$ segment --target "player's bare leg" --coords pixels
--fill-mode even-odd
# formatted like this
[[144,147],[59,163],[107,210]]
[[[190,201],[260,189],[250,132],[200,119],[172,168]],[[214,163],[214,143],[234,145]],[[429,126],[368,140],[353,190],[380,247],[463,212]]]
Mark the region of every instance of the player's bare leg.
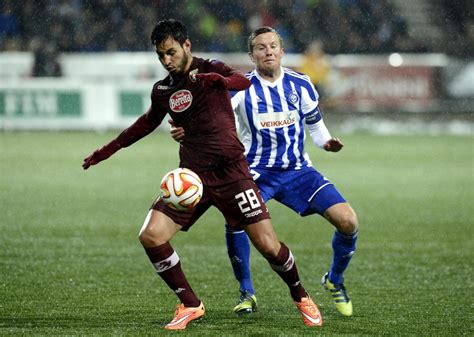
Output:
[[250,239],[256,248],[268,261],[271,267],[283,280],[289,287],[291,296],[295,302],[296,306],[303,318],[304,323],[309,326],[322,326],[323,322],[322,317],[316,304],[311,299],[301,283],[294,258],[288,247],[282,242],[278,241],[277,237],[270,220],[266,219],[256,223],[246,226],[245,229]]
[[344,234],[348,235],[352,234],[358,230],[358,221],[356,213],[348,203],[338,203],[328,208],[324,213],[324,217],[335,226],[337,230]]
[[168,242],[173,238],[176,233],[180,231],[181,227],[180,225],[176,224],[173,220],[163,213],[152,209],[149,212],[140,231],[139,235],[139,239],[142,245],[145,249],[158,246]]
[[324,214],[325,218],[337,228],[332,241],[333,253],[333,257],[330,271],[323,276],[321,283],[331,294],[337,310],[344,316],[352,316],[353,313],[352,302],[347,294],[343,281],[343,274],[347,267],[355,251],[358,232],[358,222],[356,214],[348,203],[339,203],[328,208]]
[[139,235],[139,239],[143,246],[150,260],[158,274],[175,293],[182,303],[178,306],[173,320],[165,326],[165,329],[174,330],[180,330],[185,329],[188,323],[193,320],[202,317],[205,312],[203,304],[195,294],[188,282],[182,270],[179,257],[171,246],[169,242],[174,235],[181,229],[180,225],[176,224],[173,220],[163,213],[155,210],[150,210],[146,218]]

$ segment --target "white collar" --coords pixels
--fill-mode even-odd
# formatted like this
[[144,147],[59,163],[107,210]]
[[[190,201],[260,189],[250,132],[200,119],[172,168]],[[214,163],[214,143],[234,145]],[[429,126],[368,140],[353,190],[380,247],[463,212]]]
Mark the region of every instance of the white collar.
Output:
[[255,71],[256,77],[259,79],[261,83],[267,85],[265,86],[274,87],[279,83],[281,82],[284,76],[284,71],[283,67],[280,66],[280,76],[275,81],[271,82],[267,80],[260,76],[256,68]]

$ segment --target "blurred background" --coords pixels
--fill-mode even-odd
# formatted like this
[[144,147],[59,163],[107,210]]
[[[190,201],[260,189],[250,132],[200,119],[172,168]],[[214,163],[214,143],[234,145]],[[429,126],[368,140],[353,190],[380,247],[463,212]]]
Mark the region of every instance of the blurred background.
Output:
[[3,0],[0,5],[0,129],[100,129],[123,128],[148,108],[151,85],[166,75],[151,46],[149,36],[156,22],[165,18],[179,18],[187,24],[195,55],[208,58],[217,58],[242,71],[253,69],[246,50],[247,37],[255,29],[264,25],[272,26],[282,35],[286,52],[283,65],[309,75],[318,89],[326,116],[346,131],[375,128],[380,132],[431,132],[472,133],[474,94],[474,0],[277,0],[273,1],[163,0],[27,0],[23,1]]

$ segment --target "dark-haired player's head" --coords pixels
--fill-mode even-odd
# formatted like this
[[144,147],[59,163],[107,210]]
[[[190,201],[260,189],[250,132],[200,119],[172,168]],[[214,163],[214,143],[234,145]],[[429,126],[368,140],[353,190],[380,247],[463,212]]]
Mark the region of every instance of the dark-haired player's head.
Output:
[[182,45],[188,39],[188,35],[186,26],[180,21],[172,19],[166,19],[158,22],[155,26],[151,35],[151,43],[155,46],[160,44],[169,38],[173,39]]
[[151,41],[154,46],[160,61],[164,68],[172,75],[178,75],[187,71],[192,61],[191,48],[191,43],[188,37],[187,29],[183,23],[177,20],[171,19],[159,21],[155,26],[151,35]]
[[277,31],[270,27],[262,27],[255,30],[248,38],[248,46],[250,59],[255,64],[257,71],[261,74],[265,74],[270,75],[278,72],[281,66],[281,60],[284,54],[283,43],[281,36],[279,35]]

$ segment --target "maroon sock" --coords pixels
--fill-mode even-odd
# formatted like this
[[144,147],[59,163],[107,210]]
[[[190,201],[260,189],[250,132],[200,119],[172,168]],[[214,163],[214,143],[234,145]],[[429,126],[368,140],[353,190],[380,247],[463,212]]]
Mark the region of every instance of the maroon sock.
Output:
[[300,302],[302,297],[306,297],[307,295],[305,290],[303,286],[301,285],[299,276],[294,258],[291,252],[287,246],[281,241],[281,247],[277,257],[268,260],[272,269],[281,277],[288,286],[290,290],[290,294],[294,301]]
[[145,248],[146,253],[158,274],[175,293],[183,304],[187,307],[195,307],[199,306],[200,302],[188,282],[181,268],[181,264],[177,254],[168,242],[157,247]]

